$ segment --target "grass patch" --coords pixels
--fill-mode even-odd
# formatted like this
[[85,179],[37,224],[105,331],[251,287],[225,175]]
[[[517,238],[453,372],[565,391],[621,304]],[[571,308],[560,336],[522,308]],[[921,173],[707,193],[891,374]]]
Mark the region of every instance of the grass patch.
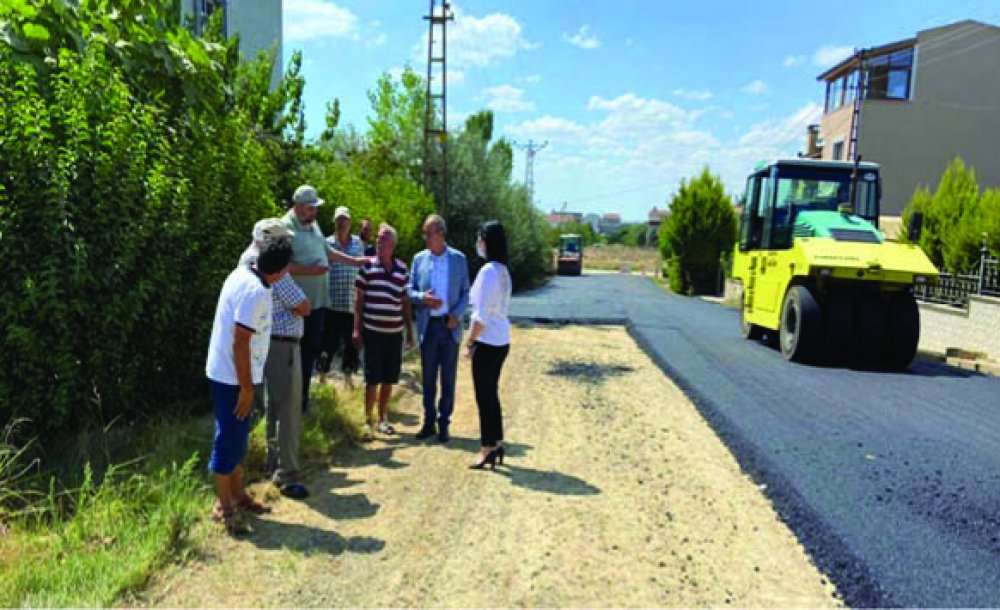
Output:
[[[221,528],[195,527],[206,522],[214,495],[206,467],[213,427],[211,416],[159,420],[128,428],[130,442],[104,446],[93,459],[80,459],[74,469],[69,460],[51,465],[42,473],[32,466],[29,447],[20,449],[0,442],[0,607],[109,606],[143,589],[158,569],[172,562],[182,561],[197,550],[200,536],[222,535]],[[312,407],[303,424],[302,452],[306,461],[326,460],[336,444],[359,437],[362,417],[361,391],[337,392],[331,385],[315,386]],[[260,479],[265,459],[264,422],[261,417],[253,429],[246,463],[247,480]],[[92,466],[115,461],[114,466]]]
[[612,271],[639,272],[655,275],[660,267],[660,260],[658,248],[652,247],[631,247],[618,244],[602,245],[587,246],[584,251],[584,265],[585,269]]

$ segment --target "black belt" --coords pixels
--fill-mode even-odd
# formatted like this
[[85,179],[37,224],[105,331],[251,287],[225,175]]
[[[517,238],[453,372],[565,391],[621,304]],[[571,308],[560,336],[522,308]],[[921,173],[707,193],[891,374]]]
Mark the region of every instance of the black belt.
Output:
[[447,319],[447,315],[443,315],[441,316],[430,316],[429,322],[434,322],[445,323]]
[[299,338],[283,336],[278,336],[272,335],[271,338],[274,342],[275,341],[290,343],[297,344],[300,342]]

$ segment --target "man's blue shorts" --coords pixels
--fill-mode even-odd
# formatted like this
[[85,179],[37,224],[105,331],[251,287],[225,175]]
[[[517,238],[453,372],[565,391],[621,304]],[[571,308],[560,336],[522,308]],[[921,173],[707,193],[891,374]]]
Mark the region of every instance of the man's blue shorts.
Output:
[[250,418],[238,420],[234,414],[239,396],[240,387],[209,380],[214,408],[215,422],[215,432],[209,464],[209,469],[214,473],[220,475],[230,475],[243,460],[247,451],[250,426]]

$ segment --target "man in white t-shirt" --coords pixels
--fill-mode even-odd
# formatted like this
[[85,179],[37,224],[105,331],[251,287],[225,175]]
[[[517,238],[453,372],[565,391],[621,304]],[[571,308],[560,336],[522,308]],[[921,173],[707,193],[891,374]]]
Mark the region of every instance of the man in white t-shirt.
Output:
[[216,519],[225,523],[227,531],[234,534],[246,532],[237,517],[237,508],[257,513],[269,512],[268,508],[253,500],[244,490],[241,464],[246,453],[249,430],[249,418],[254,396],[254,386],[262,383],[264,366],[269,348],[272,319],[272,303],[271,286],[286,273],[292,254],[290,239],[276,239],[261,247],[256,262],[249,266],[239,265],[226,279],[218,301],[208,353],[206,372],[210,382],[215,416],[215,432],[209,466],[215,477],[218,501],[213,514]]

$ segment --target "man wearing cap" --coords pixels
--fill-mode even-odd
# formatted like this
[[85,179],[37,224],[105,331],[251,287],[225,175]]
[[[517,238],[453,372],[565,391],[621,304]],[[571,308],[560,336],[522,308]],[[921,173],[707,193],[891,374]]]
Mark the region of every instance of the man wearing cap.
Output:
[[292,277],[308,298],[312,306],[311,314],[304,319],[304,332],[301,343],[302,385],[302,412],[308,412],[310,381],[316,358],[322,350],[323,328],[330,303],[328,266],[332,262],[341,263],[358,267],[362,266],[366,259],[347,255],[332,249],[323,236],[316,220],[318,207],[325,202],[318,197],[316,189],[309,185],[301,185],[293,194],[293,206],[282,219],[285,224],[293,233],[293,255],[289,271]]
[[[303,318],[310,314],[311,304],[297,284],[286,274],[272,285],[272,320],[270,345],[264,367],[264,383],[254,388],[254,412],[264,412],[266,420],[267,469],[282,494],[293,499],[305,499],[309,491],[300,483],[299,442],[301,433],[302,381],[300,342],[304,329]],[[268,244],[278,240],[291,241],[293,234],[280,219],[263,219],[255,224],[252,242],[240,259],[240,265],[247,266],[255,263],[260,253]]]
[[[328,374],[335,354],[342,349],[341,369],[345,377],[345,382],[348,387],[353,387],[352,375],[357,371],[359,364],[358,352],[353,344],[352,337],[354,318],[355,282],[358,270],[351,266],[333,262],[329,269],[330,298],[331,304],[325,325],[323,347],[324,353],[319,362],[318,367],[323,377]],[[351,217],[349,209],[344,206],[339,206],[334,213],[335,233],[327,238],[327,242],[333,250],[352,257],[360,257],[365,255],[365,247],[360,237],[351,234]]]

